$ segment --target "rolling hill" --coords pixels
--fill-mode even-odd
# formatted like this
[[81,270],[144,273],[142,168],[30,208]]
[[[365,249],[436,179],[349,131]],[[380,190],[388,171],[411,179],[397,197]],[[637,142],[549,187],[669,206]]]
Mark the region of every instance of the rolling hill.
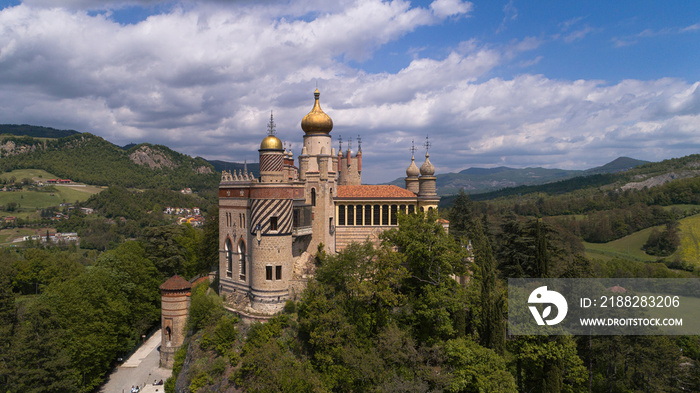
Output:
[[[533,186],[560,181],[577,177],[601,174],[608,174],[626,171],[649,162],[625,157],[620,157],[605,165],[585,170],[574,170],[552,169],[538,167],[518,168],[503,167],[489,168],[482,168],[474,167],[463,170],[457,173],[437,174],[437,181],[438,196],[453,195],[458,193],[461,188],[471,195],[522,186]],[[387,184],[404,187],[404,178],[399,178]]]

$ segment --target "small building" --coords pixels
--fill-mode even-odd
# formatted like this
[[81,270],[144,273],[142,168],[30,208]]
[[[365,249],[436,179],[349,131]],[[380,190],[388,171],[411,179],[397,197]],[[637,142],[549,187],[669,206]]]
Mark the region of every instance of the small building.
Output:
[[189,308],[192,284],[188,281],[176,274],[169,279],[160,286],[161,294],[161,331],[162,337],[160,351],[160,366],[166,368],[172,368],[174,361],[174,354],[184,342],[185,334],[185,327]]

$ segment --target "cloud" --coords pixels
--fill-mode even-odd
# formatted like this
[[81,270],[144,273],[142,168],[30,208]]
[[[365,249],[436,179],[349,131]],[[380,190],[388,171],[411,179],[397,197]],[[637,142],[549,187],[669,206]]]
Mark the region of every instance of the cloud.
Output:
[[436,17],[443,18],[458,15],[469,13],[473,8],[473,4],[469,2],[464,2],[460,0],[435,0],[430,4],[430,8],[433,12]]
[[631,35],[619,37],[613,37],[611,40],[615,47],[622,47],[632,45],[638,43],[642,39],[649,39],[658,37],[671,36],[690,33],[695,33],[700,31],[700,22],[692,25],[681,27],[670,27],[659,29],[645,29],[638,33]]
[[504,17],[501,23],[497,29],[495,33],[499,33],[505,30],[508,22],[516,20],[518,16],[518,11],[514,4],[514,0],[509,0],[509,2],[503,7]]
[[351,65],[377,55],[378,49],[420,28],[428,29],[471,12],[471,3],[436,1],[428,7],[415,7],[406,1],[363,0],[348,2],[298,2],[291,8],[277,2],[251,3],[222,2],[180,3],[129,26],[114,22],[108,13],[94,15],[84,10],[96,2],[83,2],[80,10],[21,5],[0,10],[0,117],[7,123],[26,123],[91,132],[118,144],[133,142],[163,143],[181,152],[213,159],[257,162],[257,150],[272,108],[280,137],[299,153],[302,136],[299,121],[313,107],[313,90],[318,82],[323,109],[334,119],[333,137],[363,137],[364,179],[369,182],[388,181],[403,174],[410,161],[410,142],[431,135],[431,160],[442,174],[472,166],[508,165],[583,168],[599,165],[622,154],[645,159],[665,158],[672,153],[677,156],[700,145],[700,89],[697,84],[671,79],[644,81],[626,80],[610,85],[598,80],[559,80],[540,75],[523,74],[508,78],[494,77],[501,66],[533,66],[543,57],[536,53],[523,61],[524,54],[538,50],[543,40],[531,36],[504,44],[485,43],[469,38],[434,58],[417,51],[397,72],[367,72]]

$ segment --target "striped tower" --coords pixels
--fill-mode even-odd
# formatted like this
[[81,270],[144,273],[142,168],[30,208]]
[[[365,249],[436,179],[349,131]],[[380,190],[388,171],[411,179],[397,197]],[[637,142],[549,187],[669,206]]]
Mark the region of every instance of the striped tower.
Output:
[[289,297],[289,281],[293,272],[292,249],[292,231],[293,189],[284,178],[284,151],[282,143],[274,134],[274,124],[271,116],[270,127],[270,135],[264,139],[259,150],[261,174],[261,181],[251,187],[250,200],[251,269],[250,274],[250,295],[251,307],[257,311],[265,313],[273,313],[281,310],[285,302]]

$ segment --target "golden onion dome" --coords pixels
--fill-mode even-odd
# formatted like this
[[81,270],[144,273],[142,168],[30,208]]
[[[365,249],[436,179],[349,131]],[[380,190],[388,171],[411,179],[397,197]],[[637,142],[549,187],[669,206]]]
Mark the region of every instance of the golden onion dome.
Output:
[[426,153],[426,159],[425,161],[420,168],[420,172],[421,176],[430,176],[434,175],[435,171],[435,167],[430,163],[429,159],[429,155],[430,154]]
[[307,135],[312,134],[329,134],[333,127],[332,119],[320,108],[319,98],[320,94],[317,88],[314,93],[315,101],[313,109],[302,119],[301,124],[302,129]]
[[273,135],[270,135],[263,139],[261,143],[260,148],[262,150],[283,150],[283,145],[279,138]]
[[406,173],[407,177],[418,177],[420,173],[420,171],[416,164],[415,165],[415,160],[413,156],[412,157],[410,166],[407,168]]

